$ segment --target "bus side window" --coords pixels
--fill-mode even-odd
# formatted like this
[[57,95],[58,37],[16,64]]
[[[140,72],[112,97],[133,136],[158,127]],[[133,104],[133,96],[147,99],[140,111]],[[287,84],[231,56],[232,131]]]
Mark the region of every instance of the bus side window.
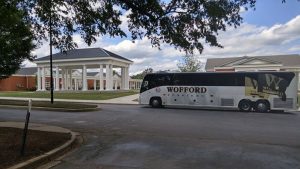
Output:
[[154,87],[165,86],[171,85],[171,78],[169,74],[160,74],[155,76],[155,80],[154,80],[155,82]]

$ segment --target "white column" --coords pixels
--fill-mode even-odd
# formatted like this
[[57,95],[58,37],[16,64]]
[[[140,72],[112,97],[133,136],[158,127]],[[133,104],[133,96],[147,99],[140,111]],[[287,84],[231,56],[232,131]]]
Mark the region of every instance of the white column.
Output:
[[110,76],[109,71],[110,73],[109,69],[109,65],[107,63],[106,65],[106,69],[105,67],[106,71],[106,78],[105,76],[106,81],[105,90],[109,90],[109,80]]
[[40,67],[37,67],[37,91],[41,91],[41,72]]
[[78,89],[77,80],[78,79],[74,78],[74,90],[77,91]]
[[120,89],[123,90],[125,89],[125,69],[123,66],[121,69],[121,84]]
[[87,91],[87,77],[86,79],[87,70],[86,65],[83,65],[82,74],[82,82],[83,84],[82,91]]
[[42,91],[45,91],[46,89],[45,85],[47,84],[45,84],[46,78],[45,71],[45,67],[42,67]]
[[56,88],[56,78],[54,76],[53,81],[53,89],[55,92]]
[[96,79],[94,79],[94,90],[96,90]]
[[125,67],[125,72],[124,70],[125,74],[125,90],[129,90],[129,67]]
[[70,90],[73,90],[73,86],[72,73],[72,69],[70,69]]
[[65,74],[65,90],[69,90],[69,86],[68,73],[68,71],[70,70],[66,69]]
[[66,83],[65,89],[68,90],[69,90],[69,69],[66,69],[65,79]]
[[65,81],[64,76],[65,78],[64,74],[65,76],[65,70],[66,69],[62,68],[61,79],[61,89],[62,91],[65,90]]
[[110,72],[111,84],[110,83],[111,86],[112,91],[114,87],[114,80],[113,69],[113,65],[110,65]]
[[60,67],[56,66],[56,71],[55,84],[55,90],[58,91],[59,89],[59,68]]
[[100,83],[99,84],[99,89],[101,92],[104,88],[103,77],[103,66],[101,63],[100,67],[99,76]]
[[118,81],[116,79],[115,81],[115,85],[114,83],[115,87],[115,90],[117,90],[118,85]]
[[111,69],[111,65],[108,65],[107,63],[106,68],[106,90],[112,90],[112,84]]
[[69,77],[68,79],[69,73],[69,69],[66,69],[65,72],[65,90],[69,90]]

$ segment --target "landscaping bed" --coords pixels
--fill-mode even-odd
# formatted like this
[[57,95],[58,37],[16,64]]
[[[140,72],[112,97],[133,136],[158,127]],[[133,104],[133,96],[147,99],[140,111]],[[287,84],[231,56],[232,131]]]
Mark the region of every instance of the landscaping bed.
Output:
[[0,169],[3,169],[13,165],[15,165],[21,162],[43,154],[52,150],[62,145],[68,141],[72,136],[68,133],[64,133],[46,132],[42,131],[28,130],[27,137],[27,142],[25,151],[25,155],[21,158],[20,153],[22,139],[22,135],[23,129],[12,128],[0,127],[0,151],[1,149],[0,156]]
[[[79,111],[92,110],[96,110],[98,106],[94,104],[89,104],[70,102],[65,102],[57,101],[52,104],[48,101],[32,101],[32,108],[37,108],[49,110],[51,109],[55,110],[70,111]],[[0,99],[0,105],[11,106],[24,106],[24,107],[28,106],[28,101],[24,100],[12,100]]]
[[[57,99],[65,99],[84,100],[104,100],[131,95],[139,93],[136,91],[105,91],[101,92],[97,91],[77,92],[71,91],[73,92],[69,92],[65,91],[67,92],[54,92],[54,98]],[[0,97],[15,97],[34,98],[50,98],[50,92],[23,92],[20,91],[16,92],[0,92]]]

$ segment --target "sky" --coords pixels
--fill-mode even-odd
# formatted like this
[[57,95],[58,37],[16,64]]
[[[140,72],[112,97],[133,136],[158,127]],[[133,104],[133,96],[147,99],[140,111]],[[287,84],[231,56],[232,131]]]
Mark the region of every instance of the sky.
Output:
[[[223,48],[211,47],[204,43],[204,50],[202,54],[196,53],[196,55],[201,61],[205,62],[207,58],[233,57],[246,56],[272,55],[283,54],[300,54],[300,0],[286,0],[286,3],[282,3],[281,0],[258,0],[255,10],[251,9],[247,11],[242,11],[241,14],[244,20],[240,27],[236,28],[231,27],[227,27],[226,32],[219,32],[218,41],[225,47]],[[130,73],[131,75],[139,73],[145,69],[151,67],[156,71],[163,70],[177,70],[177,65],[184,53],[177,50],[172,46],[164,44],[162,45],[161,50],[152,47],[150,42],[146,37],[140,40],[136,40],[134,44],[130,39],[123,38],[110,38],[106,36],[98,37],[97,42],[88,47],[79,36],[75,34],[74,39],[78,44],[79,48],[96,47],[101,47],[134,61],[134,63],[130,68]],[[48,43],[46,43],[38,49],[34,50],[32,53],[38,57],[42,57],[48,55],[49,47]],[[121,20],[123,21],[121,27],[125,28],[127,26],[126,21],[126,17],[122,16]],[[24,66],[35,66],[35,64],[28,61],[24,61]]]

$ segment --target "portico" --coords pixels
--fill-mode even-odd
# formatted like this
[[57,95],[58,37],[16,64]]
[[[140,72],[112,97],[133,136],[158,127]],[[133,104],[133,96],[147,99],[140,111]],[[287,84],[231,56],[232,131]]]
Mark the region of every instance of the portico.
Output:
[[[129,90],[129,67],[133,62],[130,60],[118,55],[101,48],[87,48],[85,49],[76,49],[69,51],[66,53],[59,53],[53,55],[53,73],[54,91],[78,90],[87,91],[87,90],[96,90],[96,84],[100,84],[97,90],[103,91],[104,90],[115,90],[119,89],[124,90]],[[50,74],[49,56],[39,58],[34,61],[37,65],[37,91],[46,91],[46,73]],[[96,76],[93,77],[94,83],[94,89],[88,89],[88,70],[92,70],[94,72],[98,72]],[[121,74],[121,80],[119,81],[113,78],[114,74],[114,71]]]

